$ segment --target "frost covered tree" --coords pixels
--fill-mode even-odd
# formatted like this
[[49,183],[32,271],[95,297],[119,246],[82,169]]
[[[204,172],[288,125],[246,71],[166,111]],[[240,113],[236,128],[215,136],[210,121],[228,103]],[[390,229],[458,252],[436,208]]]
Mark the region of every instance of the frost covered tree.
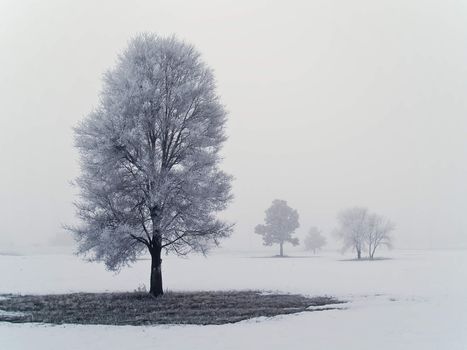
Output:
[[320,230],[316,227],[311,227],[307,235],[304,240],[305,249],[311,251],[315,254],[318,251],[325,245],[326,245],[326,238],[322,235]]
[[265,225],[257,225],[255,228],[255,233],[262,235],[263,239],[263,245],[270,246],[274,244],[279,244],[280,248],[280,256],[283,257],[283,244],[288,242],[295,246],[299,244],[299,239],[291,236],[299,226],[299,216],[297,211],[289,207],[286,201],[275,199],[270,207],[266,210]]
[[380,215],[376,214],[371,214],[368,218],[368,227],[366,237],[366,242],[368,246],[368,250],[369,258],[373,260],[376,249],[380,246],[384,245],[389,248],[393,247],[392,246],[392,238],[390,234],[395,228],[395,224],[388,219]]
[[163,252],[184,255],[192,251],[206,253],[209,248],[231,233],[231,225],[217,218],[217,213],[225,209],[231,198],[231,176],[220,170],[220,149],[226,139],[225,130],[226,113],[218,97],[212,71],[207,67],[194,47],[173,37],[164,38],[151,34],[140,34],[130,41],[126,50],[119,56],[115,67],[105,74],[99,106],[75,128],[75,142],[80,154],[81,174],[75,182],[80,191],[80,198],[75,204],[80,224],[71,228],[79,244],[79,252],[91,260],[104,261],[108,269],[116,271],[135,260],[142,253],[149,252],[151,259],[150,293],[155,296],[163,294],[161,266]]
[[392,240],[390,233],[394,230],[395,226],[393,222],[378,214],[370,213],[367,208],[355,207],[343,211],[339,213],[338,218],[339,227],[335,232],[338,238],[343,241],[343,251],[347,250],[351,248],[356,251],[358,259],[361,259],[362,250],[367,246],[369,259],[373,259],[376,249],[383,245],[390,247],[392,246]]
[[368,222],[369,214],[367,208],[357,207],[353,207],[340,212],[337,217],[338,227],[335,231],[335,235],[341,240],[343,244],[342,251],[347,251],[349,248],[355,251],[358,259],[361,259],[363,250],[365,246],[368,229]]

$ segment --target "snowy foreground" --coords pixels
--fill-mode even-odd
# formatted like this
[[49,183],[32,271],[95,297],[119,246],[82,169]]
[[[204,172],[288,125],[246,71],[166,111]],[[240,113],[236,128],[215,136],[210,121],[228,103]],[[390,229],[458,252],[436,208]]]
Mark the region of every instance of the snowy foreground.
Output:
[[[386,254],[393,259],[374,261],[345,261],[350,257],[332,253],[323,253],[320,257],[274,258],[260,258],[246,254],[212,255],[207,258],[197,256],[186,259],[166,257],[163,266],[166,290],[207,290],[258,289],[300,293],[308,295],[331,295],[349,301],[345,310],[310,312],[267,319],[258,319],[220,326],[96,326],[20,324],[0,323],[0,349],[100,349],[204,349],[360,349],[409,349],[413,350],[442,349],[467,349],[467,251],[394,251]],[[105,271],[102,265],[86,263],[73,256],[59,255],[37,256],[0,256],[0,293],[58,293],[82,291],[132,291],[148,279],[149,261],[143,260],[118,275]]]

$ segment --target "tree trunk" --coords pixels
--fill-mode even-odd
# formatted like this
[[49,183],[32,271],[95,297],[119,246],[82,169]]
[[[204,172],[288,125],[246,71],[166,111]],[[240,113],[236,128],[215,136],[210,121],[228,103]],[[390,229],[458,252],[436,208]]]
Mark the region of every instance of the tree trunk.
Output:
[[283,242],[281,242],[280,245],[280,256],[283,257]]
[[361,259],[361,250],[357,250],[357,259]]
[[161,256],[161,248],[155,248],[150,250],[151,256],[151,268],[150,285],[150,289],[149,293],[155,297],[163,295],[162,275],[161,266],[162,261]]
[[377,248],[377,245],[374,245],[373,249],[371,253],[371,259],[375,258],[374,257],[375,252]]

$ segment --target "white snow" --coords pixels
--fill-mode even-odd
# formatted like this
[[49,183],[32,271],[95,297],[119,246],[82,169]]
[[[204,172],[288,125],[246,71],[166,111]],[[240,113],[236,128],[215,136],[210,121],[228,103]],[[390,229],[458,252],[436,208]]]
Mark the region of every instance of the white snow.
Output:
[[[0,349],[150,349],[326,349],[392,350],[396,349],[425,350],[436,349],[467,350],[467,250],[453,251],[395,251],[385,254],[392,259],[360,262],[345,260],[352,257],[331,253],[323,253],[320,257],[286,258],[257,258],[240,254],[214,254],[207,258],[197,256],[186,259],[166,257],[163,264],[165,288],[172,290],[202,290],[255,289],[302,293],[309,295],[330,295],[350,301],[340,309],[250,320],[236,324],[217,326],[155,326],[147,327],[85,326],[69,325],[61,326],[0,323]],[[0,293],[59,293],[77,291],[132,291],[148,279],[149,260],[144,260],[116,275],[106,271],[101,264],[86,263],[74,256],[50,255],[46,256],[0,256]]]

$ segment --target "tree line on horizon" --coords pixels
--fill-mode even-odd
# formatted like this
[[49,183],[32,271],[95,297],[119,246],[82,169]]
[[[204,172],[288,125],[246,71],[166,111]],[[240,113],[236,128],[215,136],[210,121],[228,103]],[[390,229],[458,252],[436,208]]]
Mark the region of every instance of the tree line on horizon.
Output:
[[[375,213],[371,213],[367,208],[361,207],[352,207],[338,212],[337,219],[338,226],[332,233],[342,244],[342,252],[350,250],[355,251],[357,259],[362,259],[362,253],[366,251],[370,260],[373,260],[376,250],[381,246],[392,247],[392,239],[391,232],[396,228],[392,221],[381,215]],[[283,258],[284,254],[283,247],[285,243],[289,243],[295,246],[299,245],[299,239],[293,235],[299,226],[299,216],[298,211],[288,206],[285,200],[274,199],[270,207],[265,212],[264,224],[260,224],[255,227],[255,232],[263,237],[263,245],[268,246],[275,244],[279,244],[279,256]],[[326,239],[318,228],[313,226],[309,230],[307,235],[304,240],[305,249],[311,251],[315,254],[327,243]]]

